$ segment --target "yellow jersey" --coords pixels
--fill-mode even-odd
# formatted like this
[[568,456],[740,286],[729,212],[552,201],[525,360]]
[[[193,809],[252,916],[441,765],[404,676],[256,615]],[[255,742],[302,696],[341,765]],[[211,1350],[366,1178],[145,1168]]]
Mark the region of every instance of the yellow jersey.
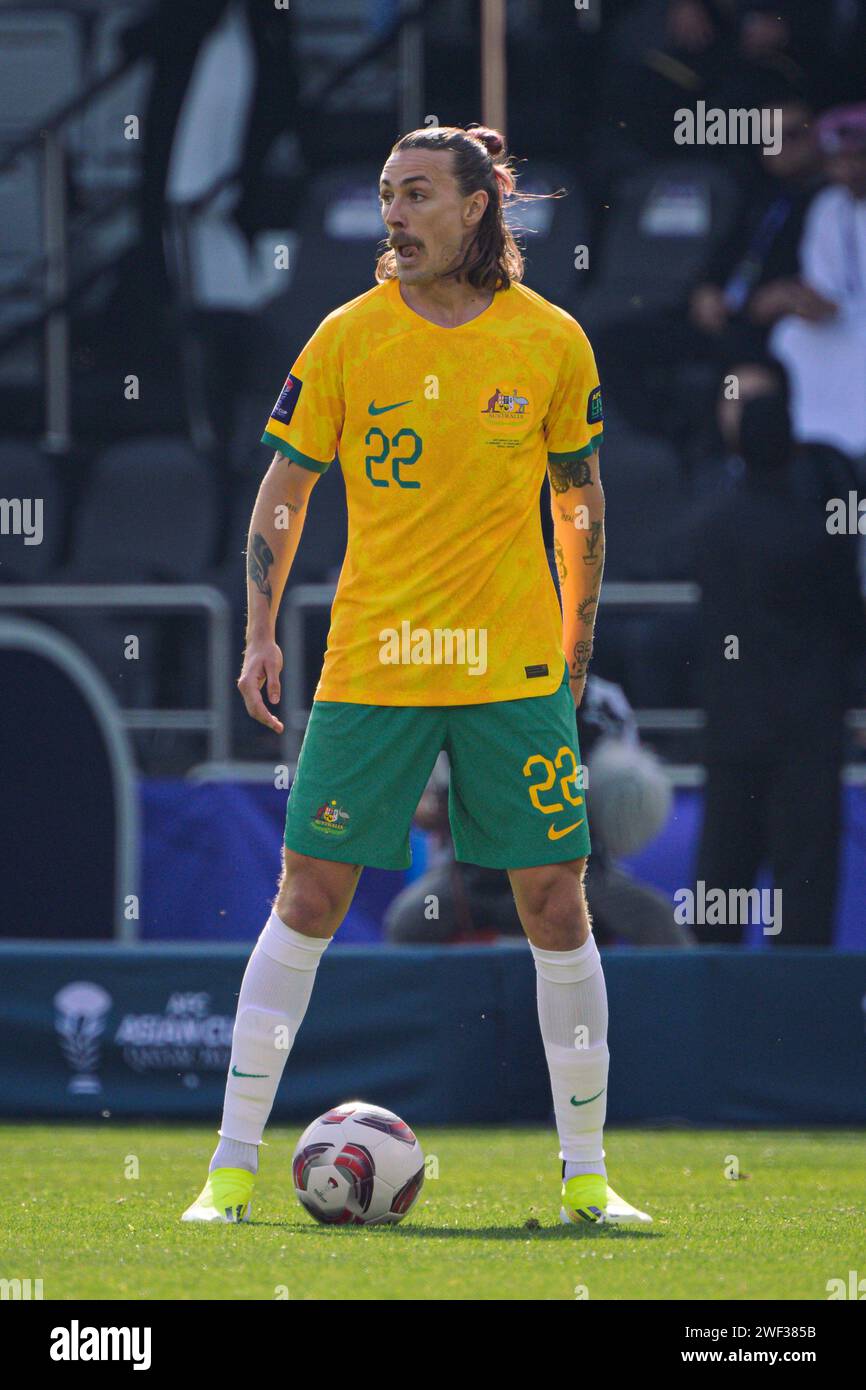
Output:
[[594,354],[577,320],[520,283],[497,292],[488,308],[468,323],[450,329],[431,323],[408,306],[394,277],[328,314],[301,352],[272,411],[261,440],[301,466],[322,474],[339,454],[348,501],[348,544],[332,609],[327,649],[315,699],[377,705],[463,705],[551,694],[561,685],[564,671],[561,612],[543,541],[538,497],[549,460],[565,462],[587,456],[602,443],[601,396]]

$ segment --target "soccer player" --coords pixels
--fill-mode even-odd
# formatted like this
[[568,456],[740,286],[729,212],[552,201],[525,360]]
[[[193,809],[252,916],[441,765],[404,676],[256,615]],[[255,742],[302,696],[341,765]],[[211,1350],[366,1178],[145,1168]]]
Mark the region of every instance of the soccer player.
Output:
[[[399,869],[409,865],[409,824],[439,751],[446,748],[451,764],[450,819],[458,859],[507,870],[536,967],[539,1021],[549,1070],[562,1164],[561,1219],[565,1222],[649,1222],[608,1187],[602,1139],[608,1086],[607,999],[599,952],[591,932],[582,880],[590,848],[575,717],[585,686],[603,566],[603,499],[597,452],[602,439],[601,393],[591,346],[575,319],[521,284],[524,262],[503,214],[517,188],[501,135],[486,128],[439,127],[413,131],[398,141],[383,168],[379,191],[389,247],[377,263],[375,287],[326,316],[292,367],[262,438],[277,449],[253,510],[248,547],[248,628],[239,688],[250,716],[280,733],[283,726],[265,704],[279,701],[282,657],[274,638],[277,612],[316,480],[339,454],[348,500],[349,533],[322,671],[288,803],[282,879],[272,912],[254,948],[241,985],[220,1136],[204,1189],[182,1219],[229,1222],[248,1219],[260,1144],[289,1049],[304,1017],[321,957],[349,908],[363,865]],[[550,477],[562,613],[546,558],[538,510],[545,469]]]

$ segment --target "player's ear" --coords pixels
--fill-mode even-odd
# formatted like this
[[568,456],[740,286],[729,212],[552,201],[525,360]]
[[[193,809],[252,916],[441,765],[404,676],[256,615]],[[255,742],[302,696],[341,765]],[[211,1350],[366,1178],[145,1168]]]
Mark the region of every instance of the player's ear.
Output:
[[465,220],[471,225],[476,225],[482,220],[488,204],[489,198],[487,192],[482,189],[470,195],[468,206],[464,214]]

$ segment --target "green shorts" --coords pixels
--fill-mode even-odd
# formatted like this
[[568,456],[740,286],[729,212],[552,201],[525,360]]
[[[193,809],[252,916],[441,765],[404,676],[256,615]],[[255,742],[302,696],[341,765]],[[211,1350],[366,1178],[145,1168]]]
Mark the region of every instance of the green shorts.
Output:
[[450,762],[449,816],[457,860],[492,868],[522,868],[582,858],[591,853],[574,705],[566,666],[561,687],[552,695],[462,706],[379,706],[327,701],[314,701],[287,806],[285,844],[290,850],[313,857],[389,869],[403,869],[411,865],[410,824],[440,750],[445,749]]

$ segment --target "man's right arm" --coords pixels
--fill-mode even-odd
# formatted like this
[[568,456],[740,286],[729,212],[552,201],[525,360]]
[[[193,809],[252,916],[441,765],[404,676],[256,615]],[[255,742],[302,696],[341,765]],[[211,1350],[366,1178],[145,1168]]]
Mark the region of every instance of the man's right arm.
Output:
[[271,705],[279,702],[282,655],[276,641],[276,620],[280,602],[302,533],[308,500],[319,474],[290,461],[277,451],[261,485],[252,514],[247,546],[247,613],[246,644],[242,672],[237,684],[248,712],[253,718],[279,733],[283,733],[283,725],[266,707],[262,695],[263,685]]

